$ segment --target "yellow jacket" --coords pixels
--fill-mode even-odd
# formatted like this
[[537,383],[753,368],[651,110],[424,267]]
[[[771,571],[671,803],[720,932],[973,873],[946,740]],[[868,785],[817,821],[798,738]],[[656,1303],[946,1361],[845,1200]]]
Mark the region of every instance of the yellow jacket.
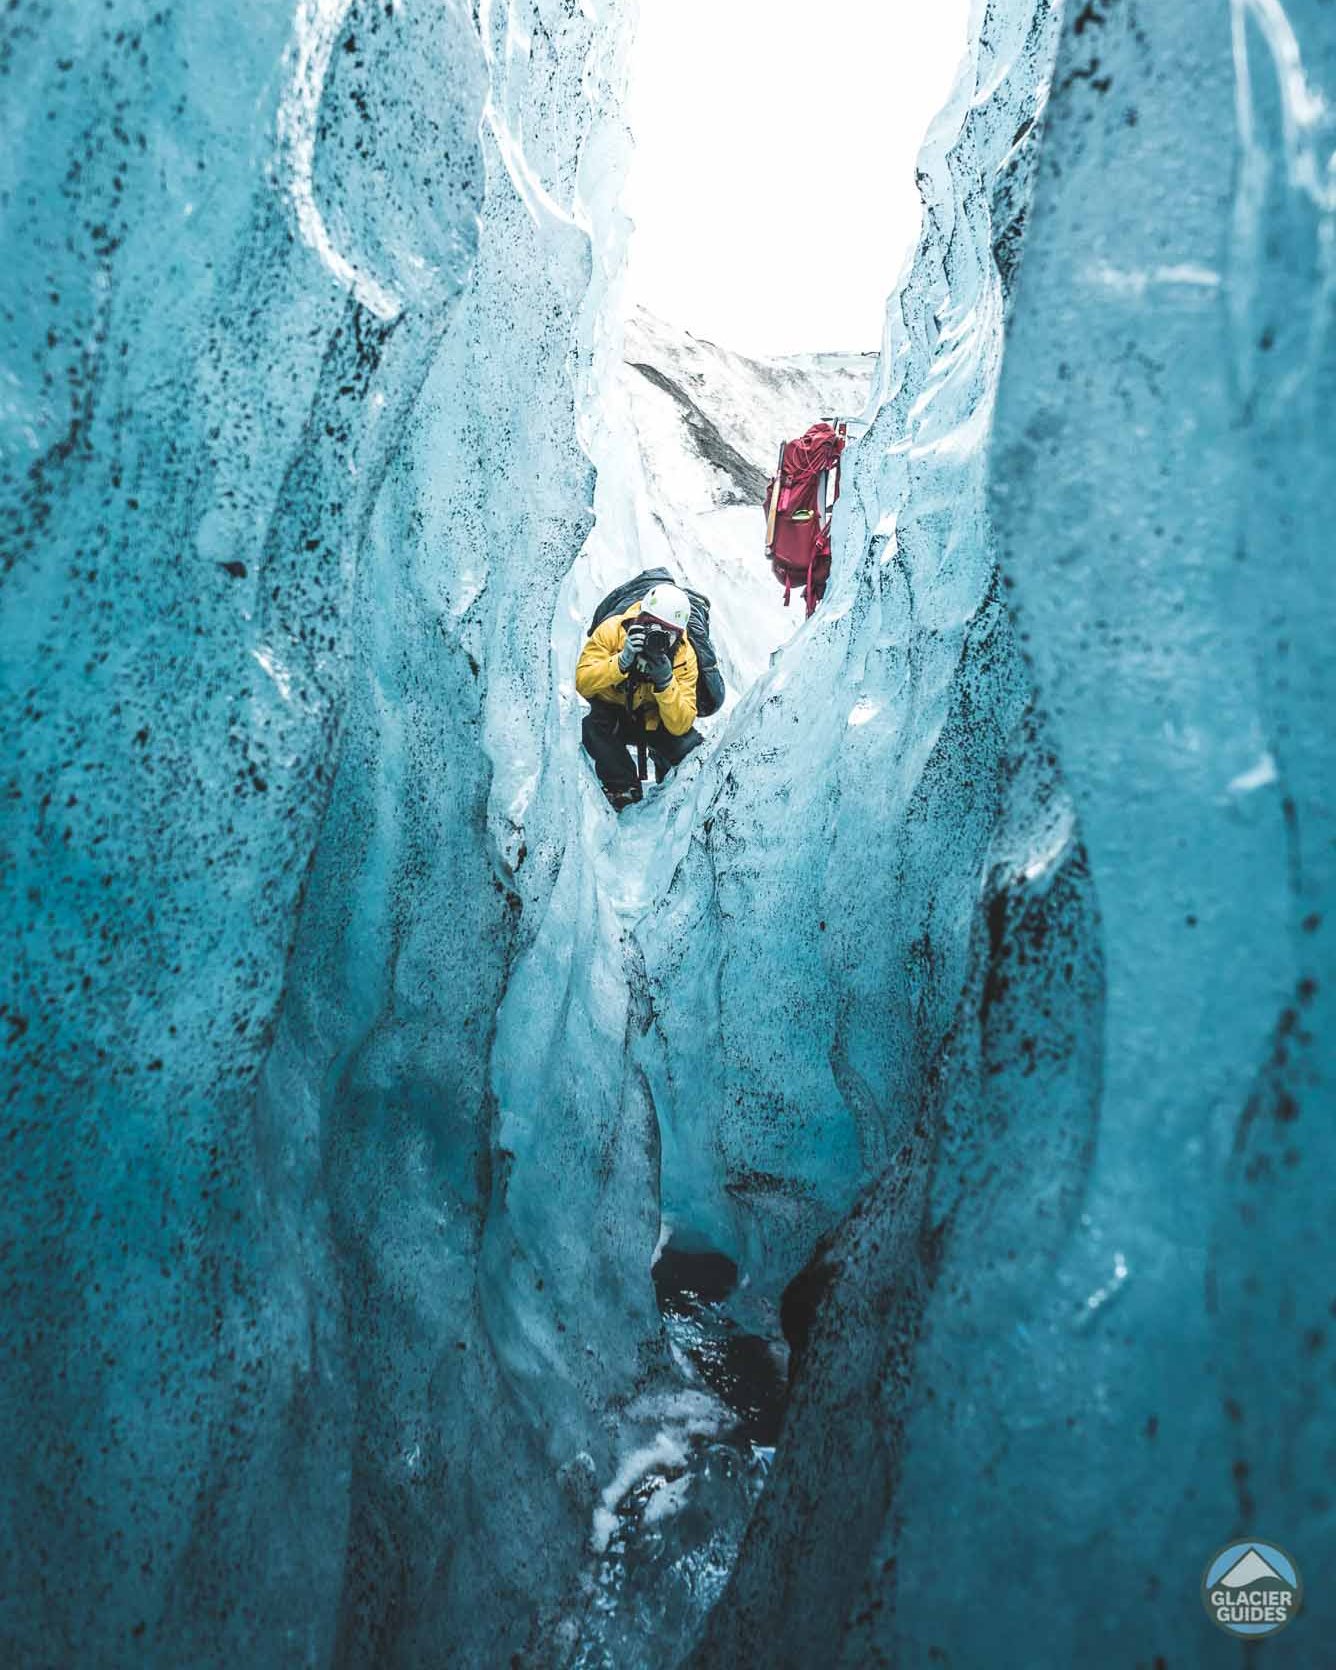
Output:
[[[579,695],[590,702],[595,699],[626,707],[628,676],[618,666],[618,658],[626,640],[626,626],[641,613],[643,605],[638,602],[620,616],[611,616],[597,627],[586,643],[577,664],[575,683]],[[648,731],[657,728],[660,721],[671,735],[682,736],[690,730],[696,718],[697,658],[688,638],[684,633],[674,655],[672,680],[664,691],[655,691],[647,680],[639,679],[635,687],[632,711]]]

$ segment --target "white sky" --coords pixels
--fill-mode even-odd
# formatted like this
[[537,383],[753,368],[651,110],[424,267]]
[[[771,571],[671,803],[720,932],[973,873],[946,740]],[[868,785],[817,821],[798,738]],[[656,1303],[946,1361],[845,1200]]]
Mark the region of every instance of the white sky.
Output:
[[719,344],[753,354],[873,348],[880,344],[884,303],[919,232],[914,160],[928,125],[948,94],[965,42],[968,0],[641,0],[628,112],[636,145],[625,202],[636,225],[629,256],[628,300]]

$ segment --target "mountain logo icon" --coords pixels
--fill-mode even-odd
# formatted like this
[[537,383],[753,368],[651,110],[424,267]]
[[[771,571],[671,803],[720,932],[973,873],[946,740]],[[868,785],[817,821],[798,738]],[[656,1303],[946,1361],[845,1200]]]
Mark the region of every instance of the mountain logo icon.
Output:
[[1236,1588],[1265,1579],[1282,1581],[1280,1573],[1253,1547],[1249,1547],[1247,1553],[1240,1559],[1219,1579],[1220,1583],[1229,1588]]
[[1213,1621],[1228,1633],[1247,1639],[1276,1633],[1296,1615],[1301,1604],[1302,1584],[1296,1561],[1278,1545],[1258,1540],[1227,1544],[1209,1560],[1202,1578],[1202,1601]]

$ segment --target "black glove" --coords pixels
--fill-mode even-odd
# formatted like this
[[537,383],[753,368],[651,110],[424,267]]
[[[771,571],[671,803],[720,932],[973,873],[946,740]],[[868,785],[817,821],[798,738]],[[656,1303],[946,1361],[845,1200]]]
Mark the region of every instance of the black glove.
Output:
[[669,655],[661,649],[656,655],[645,657],[641,664],[654,689],[659,692],[666,690],[672,682],[673,674],[673,663]]
[[643,651],[647,629],[643,624],[635,623],[626,629],[626,638],[625,643],[618,656],[618,667],[624,674],[629,673],[637,657]]

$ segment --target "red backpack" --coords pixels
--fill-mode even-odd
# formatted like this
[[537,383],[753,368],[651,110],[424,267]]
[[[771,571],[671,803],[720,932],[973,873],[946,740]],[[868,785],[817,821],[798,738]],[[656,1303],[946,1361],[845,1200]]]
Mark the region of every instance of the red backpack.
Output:
[[824,592],[831,565],[830,520],[839,489],[840,458],[846,442],[847,423],[837,420],[834,424],[819,422],[798,439],[782,444],[777,471],[767,489],[766,553],[776,577],[785,584],[785,606],[789,606],[793,585],[803,585],[807,612],[810,617]]

